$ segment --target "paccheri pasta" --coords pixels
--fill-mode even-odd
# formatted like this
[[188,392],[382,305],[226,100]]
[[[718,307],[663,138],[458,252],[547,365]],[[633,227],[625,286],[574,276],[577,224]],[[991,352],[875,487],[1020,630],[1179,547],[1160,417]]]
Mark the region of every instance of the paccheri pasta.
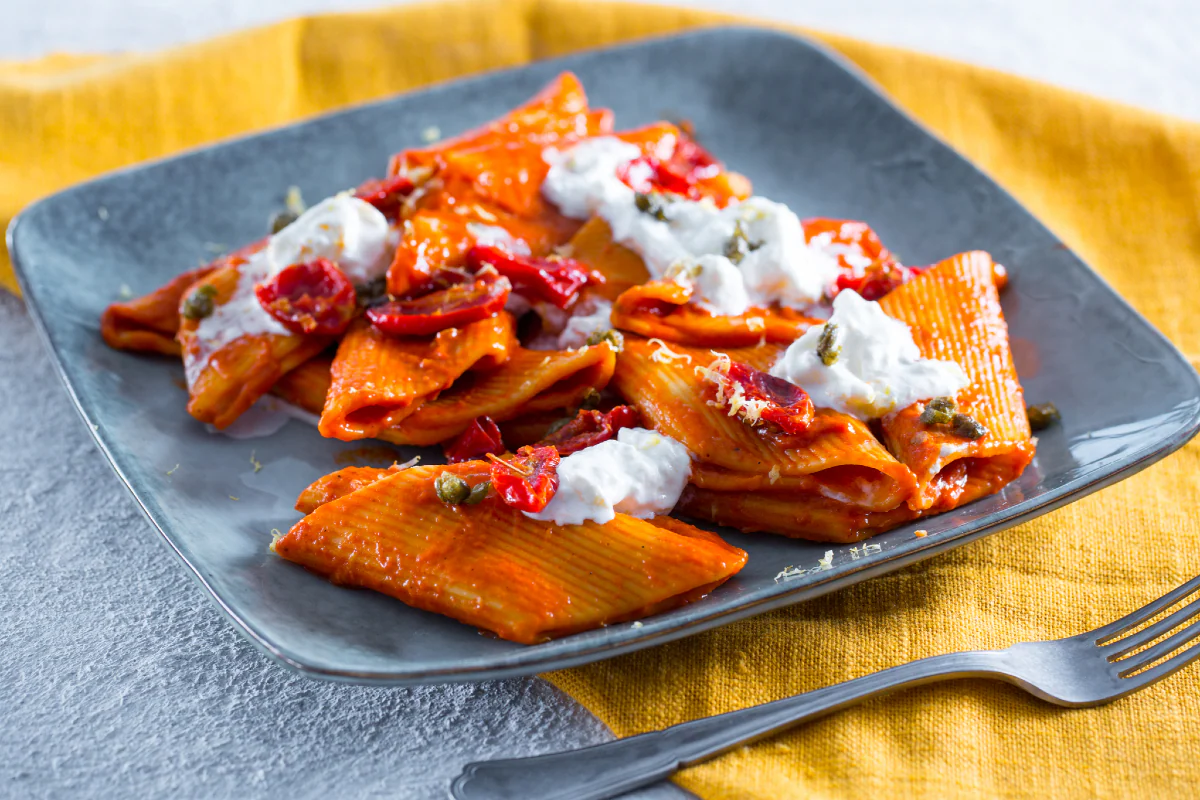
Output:
[[[313,418],[324,437],[441,447],[446,464],[346,467],[304,488],[296,504],[305,517],[272,543],[271,551],[342,584],[367,587],[524,644],[664,611],[709,593],[743,568],[747,553],[674,516],[817,541],[850,542],[994,493],[1021,475],[1035,447],[999,301],[1006,274],[985,252],[964,252],[927,267],[905,266],[862,221],[799,218],[782,203],[752,195],[749,180],[725,168],[681,127],[666,122],[615,133],[610,111],[590,108],[579,80],[566,72],[527,104],[480,129],[392,157],[386,176],[278,219],[270,236],[168,282],[149,296],[110,305],[100,322],[103,338],[113,348],[182,357],[193,417],[222,430],[262,399]],[[1038,425],[1052,424],[1057,414],[1050,407],[1033,414]]]

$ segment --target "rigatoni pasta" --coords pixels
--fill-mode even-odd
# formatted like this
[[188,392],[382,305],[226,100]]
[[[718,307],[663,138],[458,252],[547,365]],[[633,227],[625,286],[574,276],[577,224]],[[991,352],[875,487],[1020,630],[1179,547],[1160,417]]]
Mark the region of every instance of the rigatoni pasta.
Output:
[[[255,405],[257,414],[286,413],[314,421],[321,437],[436,449],[396,451],[392,466],[343,465],[303,489],[295,506],[304,516],[272,544],[275,553],[341,584],[368,588],[527,645],[665,611],[715,590],[743,567],[748,554],[694,523],[845,544],[972,502],[1017,481],[1036,450],[1000,304],[1007,273],[984,252],[956,253],[929,267],[905,265],[863,221],[799,217],[783,203],[753,194],[749,180],[727,168],[693,139],[689,126],[663,122],[615,132],[611,111],[591,107],[577,77],[565,72],[524,105],[476,130],[394,155],[385,174],[285,219],[269,237],[178,277],[146,297],[112,304],[101,317],[101,335],[114,348],[182,358],[193,417],[224,430]],[[1040,410],[1039,425],[1057,416]]]

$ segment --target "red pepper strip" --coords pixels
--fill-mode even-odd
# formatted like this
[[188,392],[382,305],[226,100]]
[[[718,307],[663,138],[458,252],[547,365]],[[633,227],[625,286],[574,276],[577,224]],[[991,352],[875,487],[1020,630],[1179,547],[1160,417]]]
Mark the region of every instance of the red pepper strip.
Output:
[[356,293],[353,285],[333,262],[322,258],[311,262],[290,265],[265,282],[255,285],[255,295],[264,310],[292,332],[302,334],[338,335],[345,331],[356,311]]
[[539,445],[553,445],[561,456],[569,455],[578,451],[615,437],[618,430],[637,426],[640,422],[638,413],[633,407],[621,405],[615,407],[606,413],[594,410],[580,410],[572,420],[562,427],[543,438]]
[[468,264],[476,270],[489,263],[502,275],[511,281],[514,291],[531,298],[548,302],[561,309],[567,308],[575,299],[580,289],[590,283],[604,283],[603,277],[575,259],[563,258],[551,260],[522,255],[514,255],[496,246],[476,245],[467,253]]
[[443,445],[443,451],[449,463],[457,463],[480,458],[488,453],[499,454],[505,451],[500,430],[495,422],[488,415],[475,418],[462,433]]
[[405,197],[411,193],[415,187],[412,180],[404,176],[395,176],[390,178],[369,180],[363,183],[355,192],[355,197],[372,205],[391,220],[398,220]]
[[516,454],[505,459],[492,456],[491,481],[499,496],[506,504],[519,510],[534,513],[542,511],[554,496],[558,488],[557,467],[561,458],[553,446],[526,446],[519,449]]
[[752,401],[764,401],[769,405],[760,411],[757,419],[775,426],[787,434],[800,434],[805,432],[813,420],[815,411],[812,401],[803,389],[787,381],[738,362],[732,362],[723,377],[732,385],[740,386],[745,399]]
[[834,296],[842,290],[851,289],[857,292],[866,300],[878,300],[918,275],[925,268],[909,267],[894,263],[885,263],[869,266],[864,274],[859,276],[845,274],[838,276],[833,291],[829,293]]
[[489,317],[503,309],[510,292],[508,281],[489,279],[459,284],[412,299],[393,300],[368,308],[365,313],[375,327],[389,335],[428,335],[450,328],[461,327],[469,323]]

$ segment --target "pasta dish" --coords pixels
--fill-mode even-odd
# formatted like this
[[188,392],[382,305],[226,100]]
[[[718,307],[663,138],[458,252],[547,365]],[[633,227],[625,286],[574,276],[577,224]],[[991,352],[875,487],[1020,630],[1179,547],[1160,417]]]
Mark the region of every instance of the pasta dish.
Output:
[[182,359],[192,417],[218,430],[235,431],[265,409],[310,420],[323,437],[439,448],[392,467],[349,466],[304,487],[295,506],[304,516],[269,545],[274,553],[342,585],[371,589],[517,642],[530,643],[651,615],[703,597],[743,569],[748,554],[698,524],[846,544],[995,493],[1022,474],[1036,452],[1030,428],[1053,421],[1053,407],[1026,408],[999,299],[1007,274],[985,251],[960,252],[928,266],[904,265],[863,221],[799,217],[784,204],[753,194],[750,182],[703,149],[688,126],[664,122],[617,132],[610,110],[591,108],[577,77],[565,72],[525,105],[476,130],[394,155],[383,177],[275,218],[269,235],[180,276],[148,295],[108,306],[100,323],[110,346]]

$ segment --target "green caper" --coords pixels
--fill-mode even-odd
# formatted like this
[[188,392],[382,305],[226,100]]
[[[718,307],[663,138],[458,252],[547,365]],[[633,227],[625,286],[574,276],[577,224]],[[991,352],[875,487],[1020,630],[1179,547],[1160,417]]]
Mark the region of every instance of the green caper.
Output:
[[181,313],[187,319],[197,321],[211,316],[215,309],[214,299],[217,294],[216,288],[209,284],[203,284],[195,290],[185,299]]
[[296,220],[300,216],[295,211],[286,210],[277,213],[273,215],[270,221],[270,229],[272,234],[277,234]]
[[491,481],[483,481],[470,488],[469,494],[463,502],[469,505],[478,504],[488,497],[491,487]]
[[1027,415],[1031,429],[1035,431],[1042,430],[1056,423],[1061,421],[1061,414],[1054,403],[1049,402],[1027,407]]
[[838,326],[834,323],[825,323],[818,339],[816,353],[825,366],[831,366],[837,362],[841,352],[841,346],[837,343],[838,333]]
[[740,264],[746,255],[760,247],[762,243],[751,243],[748,238],[739,219],[735,224],[733,233],[725,248],[725,256],[734,264]]
[[665,213],[664,205],[662,201],[656,197],[645,193],[635,193],[635,205],[638,210],[651,216],[660,221],[666,222],[669,221]]
[[462,503],[468,499],[472,490],[465,480],[449,472],[443,472],[435,480],[434,485],[437,496],[444,504],[455,505]]
[[617,352],[622,352],[624,345],[624,336],[618,331],[612,329],[604,331],[596,331],[591,334],[586,341],[587,346],[594,346],[606,341]]
[[920,415],[920,421],[926,425],[947,425],[952,423],[954,414],[955,402],[951,397],[938,397],[929,401]]
[[599,391],[593,387],[588,387],[584,392],[580,401],[580,409],[593,410],[599,407],[601,400],[601,395]]
[[987,434],[987,428],[970,416],[962,413],[957,413],[952,416],[951,424],[953,433],[964,438],[975,440],[981,438]]

